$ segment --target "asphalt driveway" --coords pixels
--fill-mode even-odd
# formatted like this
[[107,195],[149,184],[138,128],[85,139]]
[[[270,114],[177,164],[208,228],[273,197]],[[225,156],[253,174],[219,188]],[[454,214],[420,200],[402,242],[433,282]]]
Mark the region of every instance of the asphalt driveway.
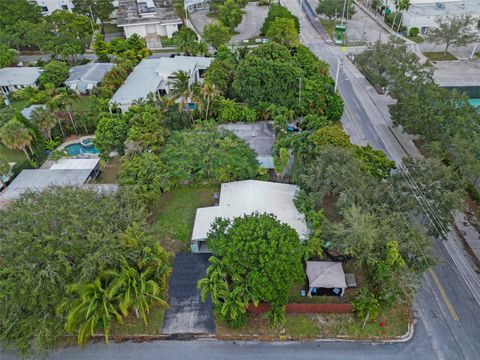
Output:
[[213,316],[212,305],[210,297],[205,303],[201,301],[199,292],[197,289],[197,281],[205,276],[206,269],[208,266],[208,258],[212,255],[210,254],[180,253],[176,255],[173,266],[173,270],[169,285],[169,307],[166,312],[162,333],[167,334],[215,334],[215,324]]

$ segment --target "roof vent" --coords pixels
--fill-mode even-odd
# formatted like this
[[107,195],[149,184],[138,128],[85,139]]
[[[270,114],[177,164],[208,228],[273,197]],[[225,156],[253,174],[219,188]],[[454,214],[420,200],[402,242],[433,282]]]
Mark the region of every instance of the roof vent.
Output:
[[437,8],[441,9],[445,9],[445,4],[443,3],[437,2],[436,5]]
[[155,14],[156,12],[156,8],[153,0],[137,0],[137,4],[140,16],[141,15],[148,15]]

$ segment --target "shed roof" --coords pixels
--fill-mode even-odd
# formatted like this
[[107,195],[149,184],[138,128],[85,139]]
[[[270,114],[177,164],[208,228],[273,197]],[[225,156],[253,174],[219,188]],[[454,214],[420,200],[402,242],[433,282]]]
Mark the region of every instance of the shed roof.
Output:
[[35,110],[40,109],[46,109],[47,107],[46,105],[36,104],[35,104],[21,110],[21,113],[26,119],[31,120],[32,115]]
[[273,123],[269,121],[260,121],[262,122],[248,123],[241,123],[243,122],[224,124],[218,126],[231,131],[241,139],[245,141],[259,156],[267,156],[272,155],[272,151],[275,138]]
[[294,199],[299,188],[295,185],[253,180],[240,181],[222,184],[219,205],[211,207],[197,209],[192,238],[193,241],[206,239],[212,224],[217,217],[232,219],[247,214],[251,214],[256,212],[272,214],[276,216],[279,221],[288,224],[298,232],[300,239],[304,239],[308,236],[308,231],[304,215],[297,210],[294,203]]
[[332,262],[310,261],[306,261],[306,270],[308,278],[310,288],[316,287],[327,288],[341,288],[343,289],[347,287],[345,276],[341,262]]
[[21,85],[31,85],[35,83],[41,74],[41,68],[37,67],[8,67],[6,68],[0,69],[0,86]]
[[25,169],[11,183],[1,197],[1,200],[16,200],[22,193],[29,191],[42,191],[51,186],[79,186],[84,184],[90,176],[91,170],[85,169],[80,170],[50,169]]
[[54,163],[50,168],[52,170],[88,170],[92,171],[96,167],[100,160],[99,158],[83,158],[79,159],[73,158],[61,158]]
[[69,78],[65,81],[65,85],[66,84],[76,81],[81,81],[100,82],[104,77],[106,72],[112,69],[114,65],[113,63],[89,63],[79,66],[75,66],[70,69],[70,74]]

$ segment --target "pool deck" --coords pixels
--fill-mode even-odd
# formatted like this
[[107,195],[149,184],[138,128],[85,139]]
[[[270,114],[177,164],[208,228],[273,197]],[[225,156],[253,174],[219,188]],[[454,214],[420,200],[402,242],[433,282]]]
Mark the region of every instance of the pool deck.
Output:
[[[66,148],[65,147],[69,145],[78,144],[88,139],[95,139],[95,135],[89,135],[81,137],[80,137],[70,140],[67,141],[61,144],[56,150],[57,151],[62,151]],[[70,156],[68,157],[77,158],[98,158],[98,154],[86,153],[80,155]]]

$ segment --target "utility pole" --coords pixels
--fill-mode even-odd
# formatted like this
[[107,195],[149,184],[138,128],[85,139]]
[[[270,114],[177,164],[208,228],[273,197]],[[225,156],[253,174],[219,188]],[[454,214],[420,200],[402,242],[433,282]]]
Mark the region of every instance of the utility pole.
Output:
[[342,17],[341,24],[343,27],[344,22],[346,7],[347,0],[344,0],[343,10],[342,13]]

